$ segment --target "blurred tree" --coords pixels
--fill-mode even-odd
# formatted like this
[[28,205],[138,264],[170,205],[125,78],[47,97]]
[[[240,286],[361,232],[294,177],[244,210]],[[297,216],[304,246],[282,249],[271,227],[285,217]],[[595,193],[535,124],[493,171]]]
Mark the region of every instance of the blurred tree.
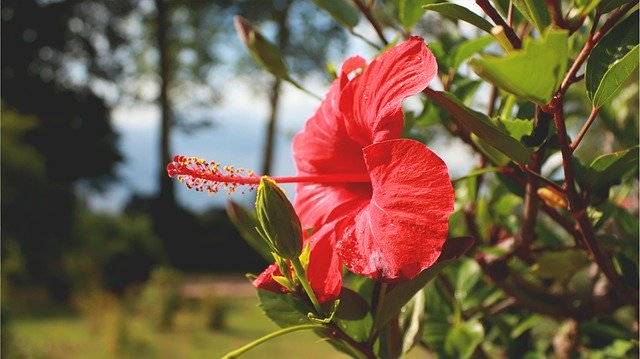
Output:
[[163,262],[164,258],[160,246],[160,241],[155,237],[149,216],[145,215],[116,215],[98,214],[84,211],[79,214],[74,234],[78,240],[78,246],[67,254],[66,266],[77,289],[84,290],[98,285],[116,294],[124,294],[127,288],[133,284],[141,283],[147,280],[153,267]]
[[[191,118],[187,119],[179,115],[180,109],[191,114],[200,106],[209,110],[219,99],[219,93],[211,85],[211,70],[219,63],[214,46],[219,32],[218,25],[218,8],[215,2],[202,1],[198,2],[179,0],[154,0],[155,11],[149,19],[148,28],[155,29],[147,35],[145,50],[140,58],[138,76],[143,76],[150,72],[156,73],[160,86],[157,101],[160,107],[161,119],[159,149],[159,186],[158,199],[168,207],[176,207],[174,183],[166,174],[164,166],[171,160],[171,134],[174,127],[189,131],[211,124],[211,115],[199,120]],[[145,56],[155,52],[158,56]]]
[[[203,221],[177,204],[173,181],[167,176],[164,165],[169,162],[171,154],[171,135],[174,129],[190,131],[211,123],[211,109],[223,95],[215,86],[221,65],[231,65],[222,61],[227,55],[239,73],[252,75],[244,79],[261,88],[269,86],[270,110],[263,161],[264,172],[269,173],[271,166],[278,105],[281,91],[281,81],[260,76],[258,71],[247,71],[249,62],[235,55],[233,47],[227,49],[229,43],[236,44],[235,51],[244,53],[236,39],[231,20],[235,14],[245,14],[251,19],[266,25],[275,24],[278,43],[291,58],[291,72],[303,78],[320,73],[316,69],[323,68],[330,51],[343,51],[346,37],[328,16],[320,15],[314,6],[300,1],[228,1],[224,0],[195,2],[179,0],[154,0],[154,9],[147,12],[147,33],[143,37],[142,51],[138,51],[138,76],[143,77],[151,73],[159,84],[157,102],[161,111],[159,153],[160,165],[158,175],[159,190],[156,201],[150,206],[141,198],[132,199],[128,210],[150,210],[154,219],[154,229],[163,240],[170,263],[184,270],[223,268],[253,269],[262,261],[248,251],[245,244],[239,241],[229,244],[227,252],[216,261],[210,259],[220,246],[221,234],[232,227],[228,221],[217,225],[215,230],[206,224],[212,221],[220,221],[216,216]],[[208,114],[203,118],[193,118],[199,111]],[[290,36],[290,26],[301,30]],[[179,114],[188,112],[190,119]]]
[[[268,119],[263,149],[262,174],[270,174],[271,170],[274,148],[277,114],[279,106],[279,102],[281,91],[282,79],[275,77],[272,82],[269,94],[269,101],[270,111]],[[273,12],[275,21],[277,28],[277,45],[282,51],[286,51],[289,46],[289,31],[287,23],[289,11],[292,3],[288,0],[284,0],[280,7],[274,6]]]
[[[12,109],[10,114],[3,113],[2,182],[2,235],[4,248],[6,238],[11,238],[20,246],[29,279],[47,284],[54,295],[64,297],[68,288],[60,263],[62,253],[71,240],[70,232],[74,221],[76,200],[72,186],[80,184],[99,190],[114,179],[113,166],[122,159],[115,146],[116,137],[109,121],[110,113],[109,104],[104,98],[118,96],[115,83],[122,72],[122,66],[118,56],[110,56],[121,52],[127,41],[122,19],[134,9],[133,1],[73,1],[41,2],[33,0],[8,0],[2,2],[2,100],[5,108]],[[36,173],[27,168],[40,168]]]
[[[169,262],[173,265],[185,270],[204,269],[209,261],[201,256],[214,250],[203,226],[191,212],[178,205],[175,194],[174,181],[168,177],[165,168],[172,155],[171,138],[174,129],[190,131],[209,125],[212,119],[211,108],[219,101],[219,94],[212,85],[213,68],[220,63],[214,45],[218,44],[219,22],[217,5],[214,1],[156,0],[141,3],[142,27],[135,51],[131,54],[136,66],[131,75],[138,84],[129,92],[130,98],[157,103],[160,110],[160,131],[158,153],[159,165],[157,175],[158,191],[153,198],[143,198],[135,194],[126,208],[128,212],[143,212],[151,214],[154,230],[163,243]],[[157,84],[159,89],[157,96],[145,96],[144,85],[148,79]],[[193,118],[195,113],[205,113],[199,118]],[[181,114],[188,113],[190,118]]]
[[[157,52],[156,65],[142,61],[142,75],[147,70],[155,71],[159,77],[160,88],[158,100],[161,110],[160,168],[159,179],[159,196],[165,204],[175,206],[175,195],[172,181],[166,175],[164,166],[170,159],[171,154],[170,139],[173,126],[189,131],[210,123],[211,117],[203,120],[181,118],[177,112],[176,107],[189,108],[191,116],[197,106],[209,110],[222,96],[220,91],[213,88],[214,78],[212,69],[221,64],[221,44],[227,44],[230,38],[235,38],[231,21],[233,15],[240,14],[252,21],[265,26],[273,26],[275,32],[271,34],[278,46],[288,58],[288,64],[293,74],[302,79],[309,78],[322,72],[329,57],[344,51],[346,43],[346,32],[311,3],[297,0],[260,1],[250,0],[237,1],[219,0],[195,2],[180,0],[155,0],[156,18],[148,27],[156,30],[149,34],[146,51]],[[247,70],[255,66],[244,59],[232,58],[238,73],[244,75],[251,74],[244,79],[261,89],[268,88],[269,111],[262,162],[262,173],[269,173],[271,169],[277,123],[277,115],[282,85],[280,80],[267,78],[262,72]],[[143,61],[154,56],[140,56]],[[241,45],[239,41],[231,40],[233,44]],[[188,87],[198,89],[185,92]],[[292,34],[291,28],[297,29]]]
[[172,179],[167,176],[163,165],[170,161],[170,151],[169,138],[172,121],[171,107],[169,102],[168,89],[171,82],[169,56],[167,29],[169,21],[167,11],[167,6],[164,0],[156,0],[157,22],[157,29],[156,33],[157,41],[157,47],[159,55],[159,62],[158,71],[160,79],[160,92],[158,100],[161,109],[160,148],[160,170],[159,179],[160,187],[159,194],[160,200],[169,204],[175,206],[175,189]]

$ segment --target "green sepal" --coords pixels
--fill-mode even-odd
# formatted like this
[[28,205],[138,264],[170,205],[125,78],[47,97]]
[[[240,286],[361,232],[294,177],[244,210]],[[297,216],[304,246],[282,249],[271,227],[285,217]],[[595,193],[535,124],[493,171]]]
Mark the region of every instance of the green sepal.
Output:
[[300,221],[292,205],[280,187],[270,178],[263,176],[257,189],[256,204],[257,219],[261,235],[267,239],[273,251],[281,257],[292,260],[298,258],[302,252],[302,229]]

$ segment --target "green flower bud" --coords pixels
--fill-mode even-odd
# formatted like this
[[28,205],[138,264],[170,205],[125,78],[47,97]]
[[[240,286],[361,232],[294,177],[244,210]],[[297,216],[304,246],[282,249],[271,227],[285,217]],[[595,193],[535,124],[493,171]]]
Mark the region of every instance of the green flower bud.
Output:
[[258,231],[264,238],[275,253],[281,257],[288,259],[297,259],[302,252],[302,230],[300,221],[292,205],[284,193],[273,180],[264,175],[257,190],[256,208],[258,223]]
[[288,71],[283,59],[283,56],[278,47],[266,39],[260,32],[256,31],[253,27],[247,20],[240,16],[234,17],[234,24],[239,37],[248,49],[253,58],[262,66],[278,78],[289,79]]

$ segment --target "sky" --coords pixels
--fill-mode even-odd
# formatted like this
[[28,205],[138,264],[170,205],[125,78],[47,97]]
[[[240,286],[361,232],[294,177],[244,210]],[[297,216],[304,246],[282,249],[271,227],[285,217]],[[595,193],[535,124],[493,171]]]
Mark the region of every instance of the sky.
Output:
[[[175,154],[191,155],[255,171],[260,167],[264,133],[268,112],[267,95],[258,95],[239,79],[230,78],[222,89],[224,100],[210,109],[215,119],[213,126],[188,134],[175,130],[170,143]],[[116,106],[112,114],[113,125],[120,136],[118,146],[125,159],[116,169],[120,181],[101,194],[90,193],[87,200],[90,207],[98,211],[115,213],[122,209],[132,193],[150,195],[156,192],[158,167],[167,165],[158,163],[157,154],[160,115],[158,105],[146,103]],[[294,175],[295,171],[291,150],[291,139],[320,104],[318,100],[289,85],[285,85],[280,107],[273,170],[273,176]],[[452,179],[461,176],[476,163],[465,145],[458,140],[436,139],[431,145],[432,149],[441,156],[448,165]],[[215,206],[223,206],[229,195],[221,191],[212,195],[191,191],[179,185],[177,193],[179,203],[188,208],[199,211]],[[373,51],[360,40],[351,39],[346,52],[333,61],[338,64],[351,55],[359,54],[371,61]],[[330,84],[312,79],[303,84],[314,93],[325,94]],[[373,36],[369,25],[361,21],[355,31]],[[233,200],[246,203],[253,197],[248,194],[234,193]],[[290,185],[284,188],[292,197],[294,187]],[[411,108],[412,101],[405,101],[405,107]]]

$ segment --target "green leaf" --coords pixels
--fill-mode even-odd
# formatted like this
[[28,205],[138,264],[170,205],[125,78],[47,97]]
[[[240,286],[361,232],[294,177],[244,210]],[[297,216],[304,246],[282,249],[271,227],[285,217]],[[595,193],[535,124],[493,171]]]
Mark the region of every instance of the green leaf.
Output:
[[492,83],[504,90],[517,96],[543,105],[548,103],[559,86],[566,71],[568,52],[568,32],[564,30],[550,30],[541,39],[537,40],[530,38],[525,39],[523,49],[514,51],[505,57],[487,56],[472,59],[469,64],[479,76]]
[[476,145],[476,146],[483,156],[487,158],[492,165],[500,167],[501,166],[507,165],[510,161],[509,157],[508,157],[501,152],[496,149],[481,138],[476,135],[472,133],[471,135],[471,139]]
[[229,199],[226,209],[229,218],[245,241],[255,250],[269,263],[273,262],[273,257],[270,249],[267,243],[260,237],[255,229],[258,225],[254,215],[248,211],[242,206]]
[[538,258],[537,262],[533,267],[533,272],[537,274],[540,278],[547,279],[556,279],[560,281],[565,281],[571,278],[575,273],[589,264],[590,262],[583,250],[577,250],[555,251],[549,251],[545,252]]
[[578,11],[579,11],[580,15],[584,16],[588,14],[596,8],[600,4],[601,0],[576,0],[575,3],[576,6]]
[[598,11],[603,14],[610,12],[623,5],[636,1],[638,0],[607,0],[600,2],[600,3],[597,8]]
[[464,7],[453,3],[440,3],[438,4],[433,4],[424,6],[425,10],[435,11],[445,16],[455,20],[461,20],[471,24],[481,29],[490,34],[492,29],[494,26],[489,22],[483,18]]
[[339,23],[350,29],[354,27],[358,24],[359,20],[359,13],[357,9],[348,1],[344,0],[313,0],[314,3],[320,8],[327,12]]
[[398,18],[403,26],[407,29],[413,28],[420,19],[424,13],[423,6],[435,3],[440,0],[398,0]]
[[444,345],[445,352],[449,357],[462,358],[466,359],[472,356],[476,348],[484,340],[484,329],[481,323],[476,320],[470,320],[470,321],[458,323],[453,326],[447,335]]
[[499,118],[499,122],[510,136],[520,141],[524,136],[530,136],[534,128],[532,120],[524,119],[519,119]]
[[523,15],[528,21],[536,26],[538,30],[542,33],[550,23],[550,20],[547,8],[544,0],[514,0],[512,1],[515,6]]
[[538,115],[538,120],[536,124],[532,123],[534,127],[529,135],[523,135],[521,138],[521,142],[529,147],[536,147],[542,145],[548,137],[553,135],[553,132],[550,131],[552,126],[550,126],[552,122],[552,117],[544,112]]
[[281,327],[285,328],[291,326],[313,323],[308,318],[307,314],[313,311],[308,305],[299,299],[292,296],[293,295],[276,293],[266,290],[258,289],[257,291],[260,302],[260,306],[267,316]]
[[417,277],[410,281],[400,283],[385,295],[385,299],[376,319],[375,324],[376,329],[383,328],[388,321],[400,312],[402,308],[412,297],[428,283],[436,277],[438,273],[448,265],[452,261],[439,261],[431,267],[420,273]]
[[635,147],[625,150],[609,154],[603,155],[595,159],[588,167],[585,174],[580,181],[589,187],[594,193],[608,193],[609,188],[614,185],[620,183],[623,176],[631,171],[638,171],[639,145]]
[[591,337],[599,338],[597,340],[608,341],[612,341],[618,339],[635,339],[636,337],[626,328],[620,323],[613,321],[607,321],[600,319],[593,319],[581,325],[580,330],[581,334]]
[[615,339],[612,344],[600,350],[591,352],[590,359],[620,358],[624,358],[627,353],[633,348],[637,348],[638,344],[637,341],[627,340]]
[[404,305],[420,290],[436,276],[442,269],[462,255],[475,241],[472,237],[462,237],[460,238],[450,238],[445,243],[445,247],[439,259],[433,266],[422,271],[417,277],[412,280],[399,283],[388,292],[386,293],[382,308],[378,311],[378,315],[375,319],[375,328],[380,329],[393,317],[399,313]]
[[452,180],[455,183],[466,179],[475,177],[486,173],[490,173],[499,172],[500,169],[496,167],[485,167],[481,168],[473,169],[465,175]]
[[469,109],[450,93],[433,91],[430,97],[442,107],[447,110],[456,121],[468,130],[515,161],[523,164],[528,162],[530,157],[530,151],[522,144],[501,129],[495,126],[487,116],[479,112]]
[[482,276],[482,272],[479,266],[475,260],[467,259],[461,260],[461,263],[456,274],[455,291],[455,298],[459,301],[464,300],[471,292]]
[[587,62],[585,78],[588,95],[595,107],[600,107],[608,102],[618,94],[627,80],[638,66],[638,58],[639,52],[638,41],[639,31],[638,12],[637,10],[617,25],[598,42],[590,54]]
[[620,232],[623,248],[627,254],[634,255],[637,262],[638,254],[635,247],[637,247],[637,240],[640,236],[640,220],[637,215],[635,215],[613,203],[607,202],[606,206],[610,208],[610,215],[607,217],[613,219]]
[[430,282],[424,289],[426,300],[426,315],[423,327],[422,341],[435,351],[439,353],[444,353],[444,342],[451,325],[449,318],[453,314],[451,304],[445,296],[441,294],[441,291],[437,285],[437,282]]
[[460,66],[462,63],[475,54],[481,51],[494,41],[494,37],[487,35],[484,36],[468,40],[462,43],[453,49],[453,56],[452,67],[456,68]]
[[436,58],[439,67],[442,68],[449,67],[449,56],[447,51],[446,51],[442,42],[436,40],[429,43],[428,47]]
[[458,77],[453,80],[451,84],[451,88],[450,92],[466,106],[470,106],[473,102],[475,95],[482,84],[482,80],[474,80],[462,77]]
[[341,293],[340,300],[340,304],[337,310],[336,315],[337,318],[349,320],[358,320],[364,318],[369,311],[369,305],[365,299],[361,297],[358,293],[348,288],[343,287]]
[[427,315],[423,329],[423,336],[422,340],[430,346],[428,347],[434,348],[439,351],[443,351],[444,342],[446,338],[451,325],[445,318],[432,318]]
[[[500,14],[505,18],[509,17],[508,16],[509,11],[509,7],[511,3],[511,0],[493,0],[491,1],[498,12]],[[524,19],[522,15],[517,11],[512,12],[513,19],[513,23],[516,24],[522,22]]]
[[633,288],[638,289],[638,283],[639,277],[638,272],[638,268],[637,264],[623,253],[617,253],[614,257],[614,264],[619,273],[621,274],[624,281],[628,286]]
[[406,353],[413,348],[415,344],[420,338],[422,334],[422,324],[425,312],[425,295],[423,290],[419,291],[403,309],[399,318],[400,326],[402,329],[402,354]]
[[539,325],[542,321],[542,316],[535,314],[533,314],[526,319],[521,322],[511,330],[510,337],[513,339],[517,338],[525,332]]
[[[354,320],[340,318],[344,316],[339,307],[335,320],[337,325],[348,335],[356,341],[365,341],[368,337],[373,325],[373,318],[369,310],[364,317]],[[368,278],[348,273],[343,277],[343,294],[346,289],[353,292],[366,302],[357,304],[359,307],[369,308],[370,306],[367,300],[371,298],[373,292],[374,282]],[[341,298],[341,306],[343,300],[348,301],[344,305],[351,305],[349,302],[359,302],[359,299],[349,298]]]

